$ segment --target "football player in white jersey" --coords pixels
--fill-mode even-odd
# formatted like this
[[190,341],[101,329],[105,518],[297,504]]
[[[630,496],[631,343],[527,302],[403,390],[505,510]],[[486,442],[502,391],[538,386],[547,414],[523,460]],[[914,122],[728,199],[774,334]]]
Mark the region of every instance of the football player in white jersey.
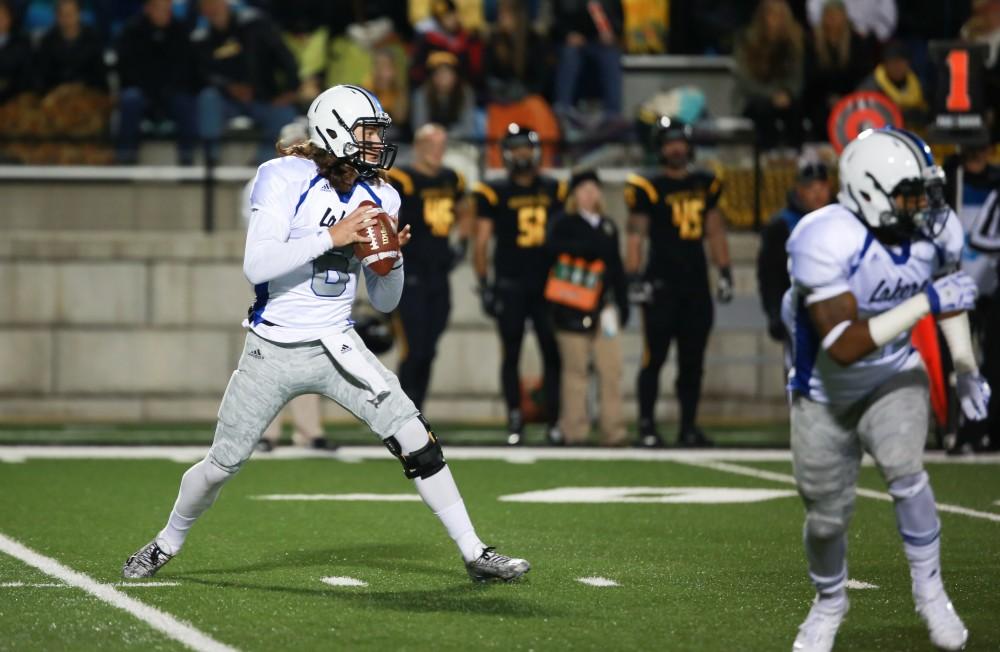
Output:
[[[126,561],[122,574],[128,578],[150,577],[179,552],[193,523],[213,504],[222,487],[249,458],[267,425],[290,398],[307,393],[325,394],[364,421],[402,463],[405,474],[456,543],[472,580],[517,579],[531,568],[526,560],[501,555],[478,538],[437,439],[394,375],[369,351],[353,328],[351,309],[362,271],[372,305],[381,312],[390,313],[398,303],[403,286],[403,260],[384,276],[375,275],[354,256],[353,244],[367,240],[366,229],[380,209],[395,219],[401,206],[398,192],[380,176],[392,165],[397,148],[383,141],[390,119],[373,94],[357,86],[338,85],[317,96],[308,112],[310,140],[259,167],[251,193],[251,215],[244,262],[245,277],[254,285],[256,298],[243,325],[248,329],[244,351],[223,397],[213,443],[206,457],[183,474],[177,499],[164,528]],[[398,233],[401,246],[409,239],[408,228]],[[381,208],[358,207],[367,199]]]
[[966,312],[973,307],[977,288],[967,273],[955,271],[964,241],[960,224],[943,199],[943,175],[923,141],[909,132],[889,128],[866,131],[845,147],[839,162],[841,189],[836,203],[809,214],[796,226],[787,244],[792,285],[784,300],[784,320],[793,340],[794,369],[790,372],[791,442],[796,482],[806,508],[804,542],[810,577],[818,593],[794,643],[793,650],[829,651],[847,610],[846,532],[853,512],[858,471],[863,451],[872,455],[893,498],[897,523],[910,568],[914,601],[936,647],[949,650],[963,649],[969,634],[945,593],[940,570],[940,524],[922,455],[928,428],[928,382],[919,357],[909,343],[910,330],[924,315],[935,315],[954,359],[961,407],[969,419],[984,419],[990,388],[979,373],[973,353]]

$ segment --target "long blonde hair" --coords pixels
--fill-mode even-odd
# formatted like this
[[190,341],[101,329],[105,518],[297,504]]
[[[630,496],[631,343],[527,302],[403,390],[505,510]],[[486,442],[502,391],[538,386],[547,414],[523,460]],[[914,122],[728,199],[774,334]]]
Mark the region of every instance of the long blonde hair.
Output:
[[[339,192],[345,192],[351,188],[359,176],[356,169],[345,159],[337,157],[307,140],[286,145],[281,143],[276,144],[276,151],[283,156],[294,156],[312,161],[316,164],[319,174],[330,182],[331,186]],[[387,182],[386,170],[379,170],[377,176],[381,182]]]
[[[786,0],[761,0],[756,9],[752,20],[745,34],[744,41],[744,52],[748,69],[755,79],[766,82],[781,76],[802,57],[803,47],[803,30],[794,17]],[[772,6],[777,7],[782,16],[783,26],[775,39],[767,33],[766,14]]]
[[825,19],[826,12],[837,11],[842,12],[846,27],[841,35],[834,42],[826,32],[823,17],[815,28],[814,41],[817,57],[823,68],[842,68],[847,65],[850,57],[851,37],[851,24],[845,7],[842,2],[831,0],[824,5],[822,15]]

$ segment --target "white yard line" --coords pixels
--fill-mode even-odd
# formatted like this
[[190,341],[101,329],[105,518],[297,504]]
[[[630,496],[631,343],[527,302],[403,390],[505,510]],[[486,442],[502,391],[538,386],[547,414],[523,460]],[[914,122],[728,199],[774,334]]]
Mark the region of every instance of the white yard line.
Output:
[[612,579],[596,576],[586,577],[577,578],[577,581],[586,585],[597,587],[617,587],[621,585]]
[[368,583],[360,579],[344,576],[332,576],[330,577],[325,577],[321,578],[322,582],[332,586],[353,587],[363,587],[368,586]]
[[225,645],[190,625],[162,611],[137,600],[110,585],[101,583],[87,575],[73,570],[54,559],[43,555],[0,533],[0,551],[9,555],[35,568],[52,577],[86,592],[111,606],[124,610],[167,636],[194,650],[208,652],[235,652],[235,648]]
[[[63,583],[27,583],[15,581],[16,582],[6,582],[0,583],[0,588],[72,588],[71,585]],[[106,586],[115,586],[129,588],[147,588],[168,587],[179,586],[180,582],[157,582],[120,582],[103,585]]]
[[[795,484],[794,476],[787,474],[763,470],[720,461],[691,460],[677,461],[691,465],[714,470],[787,484]],[[981,511],[950,504],[938,502],[937,507],[939,512],[946,512],[1000,523],[1000,514]],[[886,502],[892,502],[892,497],[887,493],[859,487],[856,491],[858,495]]]
[[[701,450],[679,449],[643,449],[621,448],[616,449],[539,447],[510,448],[499,446],[446,446],[445,451],[448,458],[454,460],[492,460],[516,463],[532,463],[538,461],[629,461],[662,462],[734,461],[741,462],[789,462],[792,454],[786,449],[713,449]],[[203,458],[208,451],[208,446],[88,446],[84,445],[56,446],[33,445],[29,446],[12,446],[0,445],[0,462],[23,462],[30,459],[112,459],[131,460],[144,459],[194,462]],[[255,461],[309,459],[330,459],[345,462],[355,462],[363,460],[391,460],[391,456],[383,446],[345,446],[332,453],[289,446],[281,447],[269,453],[253,455]],[[933,464],[1000,464],[1000,454],[994,453],[963,457],[948,457],[938,450],[925,454],[925,462]],[[866,456],[863,464],[870,465],[872,461]]]
[[846,583],[846,588],[854,590],[862,590],[877,589],[880,587],[874,584],[854,579],[848,579]]
[[254,500],[269,501],[325,501],[366,502],[421,502],[421,497],[417,494],[385,494],[363,493],[351,493],[349,494],[276,494],[254,495],[249,497]]

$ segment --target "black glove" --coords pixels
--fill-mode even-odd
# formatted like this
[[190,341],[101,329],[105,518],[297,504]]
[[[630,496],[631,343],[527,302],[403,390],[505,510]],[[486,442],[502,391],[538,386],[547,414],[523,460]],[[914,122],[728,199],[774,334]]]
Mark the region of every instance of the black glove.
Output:
[[717,285],[716,296],[719,303],[724,304],[728,304],[733,300],[734,292],[732,274],[730,267],[723,267],[719,269],[719,277]]
[[629,277],[627,281],[628,285],[628,302],[635,304],[643,304],[652,302],[652,285],[637,274]]
[[468,240],[462,239],[449,246],[450,260],[449,258],[448,272],[452,271],[465,260],[467,251]]
[[787,332],[784,325],[780,319],[768,319],[768,335],[775,341],[784,342],[787,337]]
[[498,299],[496,295],[495,287],[484,281],[480,283],[479,290],[480,300],[482,309],[485,314],[491,317],[496,318],[500,312]]

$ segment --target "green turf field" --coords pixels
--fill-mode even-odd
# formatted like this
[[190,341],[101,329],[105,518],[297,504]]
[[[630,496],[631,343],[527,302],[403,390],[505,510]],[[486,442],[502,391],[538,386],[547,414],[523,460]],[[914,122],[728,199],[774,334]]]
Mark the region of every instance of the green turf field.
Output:
[[[669,487],[690,488],[670,498],[678,501],[698,488],[763,489],[790,493],[788,461],[726,460],[727,466],[685,458],[656,461],[546,460],[543,449],[521,449],[508,460],[467,458],[508,455],[508,449],[456,449],[450,463],[481,536],[500,550],[528,558],[534,567],[522,583],[472,586],[443,528],[420,502],[265,501],[253,497],[274,494],[414,494],[397,463],[374,448],[343,451],[340,457],[254,460],[225,489],[218,503],[196,526],[184,551],[155,578],[167,586],[114,586],[114,590],[187,624],[207,638],[195,648],[255,650],[472,650],[765,650],[788,649],[811,598],[800,547],[802,509],[797,496],[779,492],[760,502],[555,504],[500,501],[501,496],[562,487],[642,487],[637,499],[658,500]],[[8,548],[0,553],[0,650],[66,650],[183,649],[181,642],[139,618],[9,554],[12,540],[102,584],[117,583],[122,561],[161,527],[188,462],[154,459],[15,459],[17,448],[0,445],[0,532]],[[971,630],[970,650],[1000,649],[1000,506],[999,459],[976,465],[941,460],[928,465],[939,501],[974,511],[943,514],[945,580],[957,609]],[[909,598],[909,579],[888,501],[861,497],[851,534],[850,577],[876,587],[851,591],[852,609],[838,639],[838,650],[918,650],[931,648]],[[320,581],[331,576],[355,578],[367,586],[331,586]],[[862,486],[882,491],[875,469],[862,471]],[[606,578],[619,586],[597,587],[577,581],[586,577]],[[151,458],[175,455],[175,449],[148,450]],[[174,460],[199,453],[190,448]]]

